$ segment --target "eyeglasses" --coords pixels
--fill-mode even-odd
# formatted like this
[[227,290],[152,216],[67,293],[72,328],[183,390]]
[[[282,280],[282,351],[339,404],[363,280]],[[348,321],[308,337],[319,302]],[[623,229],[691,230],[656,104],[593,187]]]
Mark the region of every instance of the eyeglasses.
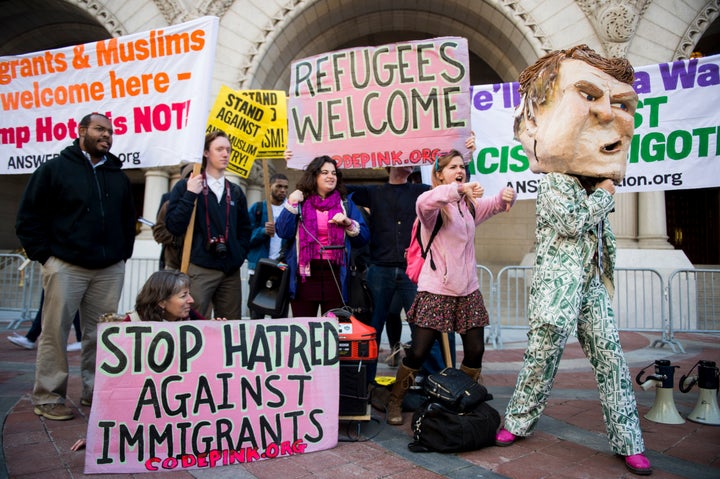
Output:
[[107,134],[112,135],[114,133],[112,128],[106,128],[102,126],[98,125],[96,125],[91,128],[94,130],[99,134],[101,135],[105,133],[109,133]]

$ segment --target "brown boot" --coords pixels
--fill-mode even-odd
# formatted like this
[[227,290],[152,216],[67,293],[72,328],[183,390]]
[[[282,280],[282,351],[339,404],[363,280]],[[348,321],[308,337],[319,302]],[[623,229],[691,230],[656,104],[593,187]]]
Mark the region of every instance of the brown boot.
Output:
[[[483,368],[470,368],[461,363],[460,370],[482,386],[485,387],[483,378],[481,372]],[[489,401],[493,399],[493,395],[486,390],[486,394],[484,400]]]
[[396,375],[396,379],[391,392],[390,399],[387,405],[387,423],[393,425],[403,425],[402,406],[403,399],[407,391],[414,381],[415,376],[419,369],[411,369],[407,367],[401,361]]
[[460,370],[466,374],[475,381],[482,385],[484,384],[484,382],[481,374],[482,368],[470,368],[461,363]]

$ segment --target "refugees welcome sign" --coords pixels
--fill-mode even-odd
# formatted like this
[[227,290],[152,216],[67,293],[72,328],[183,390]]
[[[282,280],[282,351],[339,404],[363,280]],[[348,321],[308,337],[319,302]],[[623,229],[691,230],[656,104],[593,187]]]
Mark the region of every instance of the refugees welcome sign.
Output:
[[289,149],[294,152],[288,167],[302,169],[316,156],[327,155],[333,157],[341,168],[373,168],[391,166],[431,164],[437,151],[453,148],[463,151],[465,140],[470,136],[469,74],[467,40],[463,38],[444,37],[373,47],[363,47],[331,52],[300,60],[292,64],[288,111]]
[[85,473],[133,473],[208,468],[245,463],[332,448],[337,445],[339,396],[338,325],[336,319],[323,317],[248,321],[203,321],[168,323],[146,322],[102,323],[98,329],[98,348],[95,387],[88,428]]
[[[717,104],[720,97],[720,55],[646,66],[636,68],[634,86],[640,100],[635,115],[635,133],[630,146],[626,177],[617,189],[617,193],[658,191],[715,187],[720,186],[720,109]],[[477,149],[470,164],[472,180],[482,183],[490,195],[506,186],[514,186],[520,199],[535,199],[540,175],[530,172],[528,159],[519,143],[513,139],[513,114],[520,101],[518,90],[519,84],[515,82],[472,87],[471,97],[472,111],[472,126],[477,135],[476,140]]]
[[56,156],[77,137],[78,121],[88,113],[97,112],[110,117],[114,130],[114,142],[111,151],[123,161],[125,167],[135,168],[177,164],[183,161],[197,161],[201,158],[209,101],[209,92],[216,45],[218,18],[204,17],[181,25],[54,50],[0,58],[0,174],[32,173],[39,165]]

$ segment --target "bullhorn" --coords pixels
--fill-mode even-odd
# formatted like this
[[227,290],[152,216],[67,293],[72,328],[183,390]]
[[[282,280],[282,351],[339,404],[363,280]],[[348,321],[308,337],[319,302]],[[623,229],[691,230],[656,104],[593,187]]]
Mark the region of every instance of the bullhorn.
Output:
[[643,380],[642,376],[645,370],[653,364],[649,365],[640,371],[636,377],[636,381],[644,391],[652,387],[656,387],[656,394],[654,404],[644,417],[650,421],[667,424],[682,424],[686,422],[679,413],[675,405],[673,397],[674,369],[679,366],[672,366],[669,360],[657,360],[654,362],[655,368],[655,374],[648,376]]
[[[720,380],[719,371],[714,361],[699,360],[691,369],[687,375],[683,375],[680,379],[679,388],[682,393],[688,393],[696,383],[700,392],[697,404],[691,413],[687,417],[688,420],[702,424],[713,425],[720,425],[720,410],[718,407],[717,397]],[[694,376],[689,376],[697,365],[698,369],[698,374]]]

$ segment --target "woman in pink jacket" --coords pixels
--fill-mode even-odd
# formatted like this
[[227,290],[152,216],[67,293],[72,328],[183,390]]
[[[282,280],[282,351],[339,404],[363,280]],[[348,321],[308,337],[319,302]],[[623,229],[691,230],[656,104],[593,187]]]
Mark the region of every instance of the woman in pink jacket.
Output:
[[517,197],[513,188],[505,188],[496,196],[482,199],[484,189],[476,182],[466,183],[466,168],[461,152],[453,150],[437,155],[432,174],[432,188],[418,197],[416,208],[422,229],[422,237],[425,244],[440,214],[442,226],[434,239],[419,278],[417,295],[407,317],[408,323],[413,324],[412,345],[398,369],[387,409],[387,423],[394,425],[403,425],[402,402],[407,389],[412,385],[416,373],[429,355],[434,342],[444,332],[458,332],[463,342],[464,357],[460,369],[477,381],[480,376],[484,344],[484,327],[489,324],[488,314],[484,304],[477,277],[474,238],[477,225],[498,213],[509,210]]

